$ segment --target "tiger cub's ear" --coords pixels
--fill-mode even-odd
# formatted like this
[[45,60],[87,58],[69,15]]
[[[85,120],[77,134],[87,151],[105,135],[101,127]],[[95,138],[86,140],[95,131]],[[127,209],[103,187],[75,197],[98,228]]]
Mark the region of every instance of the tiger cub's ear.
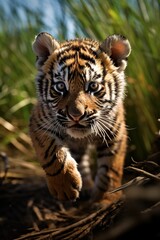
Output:
[[104,42],[100,45],[100,50],[106,53],[112,60],[115,66],[119,67],[119,71],[123,71],[126,68],[127,64],[127,58],[130,54],[131,50],[131,47],[129,42],[124,36],[118,35],[112,35],[108,37],[107,37]]
[[51,55],[58,47],[59,49],[59,44],[50,34],[45,32],[42,32],[36,36],[32,46],[33,50],[37,57],[37,61],[36,64],[37,68],[40,68],[47,59],[49,55]]

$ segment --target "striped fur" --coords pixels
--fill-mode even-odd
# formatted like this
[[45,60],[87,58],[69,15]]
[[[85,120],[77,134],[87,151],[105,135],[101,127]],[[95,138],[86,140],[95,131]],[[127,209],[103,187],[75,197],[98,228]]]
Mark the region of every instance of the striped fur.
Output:
[[[124,71],[130,51],[130,46],[128,40],[121,36],[117,35],[109,36],[101,45],[97,42],[90,39],[76,39],[59,44],[49,33],[40,33],[35,39],[33,45],[33,49],[37,57],[37,66],[38,72],[36,82],[38,97],[37,105],[33,109],[30,122],[30,135],[38,158],[46,174],[46,178],[50,192],[56,197],[61,200],[68,200],[78,198],[83,184],[83,189],[88,189],[92,188],[92,199],[97,200],[108,199],[108,191],[120,185],[122,176],[123,165],[126,149],[126,141],[127,137],[125,125],[123,101],[125,92],[125,82]],[[96,151],[97,161],[97,172],[95,178],[95,182],[93,182],[90,166],[90,151],[92,147]]]

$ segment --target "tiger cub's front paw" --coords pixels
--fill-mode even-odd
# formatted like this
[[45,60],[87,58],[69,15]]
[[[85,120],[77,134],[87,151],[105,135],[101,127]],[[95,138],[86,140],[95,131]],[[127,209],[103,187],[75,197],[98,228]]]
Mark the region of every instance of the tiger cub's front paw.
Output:
[[66,165],[62,171],[61,173],[60,173],[56,176],[46,176],[47,178],[47,182],[50,193],[56,198],[63,201],[66,200],[75,200],[79,197],[79,193],[82,187],[82,181],[81,176],[77,168],[75,161],[72,158],[71,161],[67,161]]

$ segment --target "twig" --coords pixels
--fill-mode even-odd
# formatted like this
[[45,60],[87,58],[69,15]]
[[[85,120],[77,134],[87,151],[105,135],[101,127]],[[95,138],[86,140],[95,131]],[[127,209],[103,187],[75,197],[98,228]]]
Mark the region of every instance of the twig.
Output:
[[158,202],[149,208],[148,208],[143,211],[140,212],[143,214],[147,214],[152,211],[158,208],[159,210],[160,208],[160,201]]
[[131,166],[127,167],[124,169],[130,170],[134,172],[138,173],[144,176],[157,181],[160,181],[160,177],[158,175],[154,175],[144,170]]
[[129,187],[142,184],[150,180],[149,179],[149,178],[142,177],[138,176],[139,177],[136,177],[128,182],[115,189],[111,190],[113,191],[107,192],[111,194],[125,189]]
[[147,161],[158,162],[160,163],[160,151],[158,152],[157,152],[151,155],[147,158]]

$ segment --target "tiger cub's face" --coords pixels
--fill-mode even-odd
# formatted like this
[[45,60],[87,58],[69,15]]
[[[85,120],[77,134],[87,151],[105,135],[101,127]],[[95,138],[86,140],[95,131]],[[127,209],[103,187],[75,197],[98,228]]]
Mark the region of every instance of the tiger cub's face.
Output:
[[37,56],[37,67],[39,71],[37,79],[37,84],[39,99],[49,110],[50,122],[53,117],[58,132],[62,129],[73,138],[82,138],[92,134],[103,136],[105,131],[111,127],[113,115],[116,111],[115,109],[123,99],[125,82],[123,72],[126,66],[126,59],[130,52],[130,46],[128,40],[121,36],[114,35],[107,38],[100,46],[98,42],[88,39],[78,39],[69,41],[59,44],[52,36],[47,33],[41,33],[36,38],[33,44],[33,48]]

